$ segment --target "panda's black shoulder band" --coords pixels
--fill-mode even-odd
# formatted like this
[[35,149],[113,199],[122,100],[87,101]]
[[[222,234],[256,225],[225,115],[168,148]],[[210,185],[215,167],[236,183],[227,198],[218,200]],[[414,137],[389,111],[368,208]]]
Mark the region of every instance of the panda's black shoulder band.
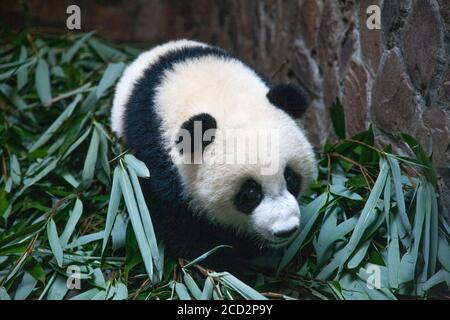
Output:
[[274,105],[283,110],[287,113],[294,118],[298,118],[302,116],[307,109],[309,105],[310,101],[308,94],[300,87],[290,84],[283,84],[271,87],[267,95],[268,100]]

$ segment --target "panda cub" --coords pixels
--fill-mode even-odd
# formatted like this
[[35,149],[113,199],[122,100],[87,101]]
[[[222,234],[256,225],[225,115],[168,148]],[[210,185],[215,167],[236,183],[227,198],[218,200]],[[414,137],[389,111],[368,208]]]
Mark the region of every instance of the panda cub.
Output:
[[148,167],[151,177],[140,181],[150,210],[158,239],[163,241],[167,256],[192,259],[219,245],[230,245],[232,249],[221,249],[211,257],[211,265],[218,269],[226,261],[250,257],[269,248],[282,248],[294,238],[299,228],[301,215],[297,199],[316,176],[316,166],[312,146],[295,120],[305,112],[309,102],[303,90],[292,85],[273,85],[243,62],[223,49],[195,41],[179,40],[163,44],[141,54],[124,72],[116,88],[111,115],[111,128],[121,139],[125,147],[133,151]]

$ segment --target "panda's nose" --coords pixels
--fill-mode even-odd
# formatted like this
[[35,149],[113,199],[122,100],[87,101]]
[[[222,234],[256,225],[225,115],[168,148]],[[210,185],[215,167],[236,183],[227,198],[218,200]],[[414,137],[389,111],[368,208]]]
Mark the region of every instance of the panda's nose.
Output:
[[278,238],[287,238],[289,237],[297,231],[298,227],[296,225],[296,227],[286,230],[284,230],[278,231],[274,233],[274,236]]

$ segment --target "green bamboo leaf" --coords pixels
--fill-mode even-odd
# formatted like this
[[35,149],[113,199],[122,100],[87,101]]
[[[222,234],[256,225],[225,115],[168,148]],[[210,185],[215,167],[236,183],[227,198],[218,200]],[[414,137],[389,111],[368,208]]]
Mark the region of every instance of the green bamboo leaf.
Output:
[[118,283],[116,286],[116,290],[113,300],[126,300],[128,297],[128,290],[125,284],[121,283]]
[[435,171],[430,160],[425,153],[421,145],[411,136],[402,132],[400,135],[402,138],[408,145],[415,154],[419,162],[424,168],[424,173],[428,181],[432,183],[435,188],[437,187],[437,176]]
[[49,67],[46,61],[42,59],[39,59],[38,62],[35,75],[35,83],[37,92],[40,99],[43,104],[46,105],[49,103],[52,98],[51,90],[50,79]]
[[65,52],[64,53],[61,62],[63,63],[67,63],[71,61],[75,55],[86,41],[88,39],[96,32],[94,31],[87,33],[84,35],[79,39]]
[[400,262],[399,275],[399,284],[402,284],[413,280],[414,278],[414,272],[416,260],[410,251],[409,251],[403,255]]
[[16,155],[14,154],[13,153],[10,157],[10,175],[12,179],[13,184],[16,186],[20,184],[21,180],[21,174],[20,165]]
[[349,274],[345,274],[339,281],[339,285],[341,286],[343,295],[346,300],[370,300],[370,298],[367,294],[366,290],[364,288],[365,284],[361,284],[361,282],[356,279]]
[[106,289],[106,282],[103,274],[100,268],[97,268],[93,270],[92,278],[93,276],[94,285],[101,288]]
[[356,249],[354,254],[353,254],[352,258],[350,258],[347,264],[348,269],[353,269],[360,265],[367,253],[369,247],[372,242],[372,238],[363,243]]
[[243,297],[248,300],[267,300],[267,298],[240,280],[235,277],[231,274],[227,272],[223,272],[221,273],[211,273],[211,276],[218,278],[218,280],[222,282],[237,292]]
[[116,217],[114,225],[111,232],[113,250],[124,247],[125,246],[126,236],[126,231],[128,224],[128,220],[124,214],[118,214]]
[[127,209],[138,245],[145,267],[151,280],[153,277],[153,272],[152,255],[150,246],[145,235],[144,228],[142,225],[141,217],[139,212],[134,193],[130,180],[125,169],[121,168],[120,171],[121,172],[120,179],[120,185]]
[[424,290],[428,290],[440,283],[445,282],[450,288],[450,272],[448,272],[444,270],[441,270],[439,271],[427,280],[423,285]]
[[175,290],[180,300],[191,300],[191,298],[189,294],[185,285],[181,283],[177,282],[174,283],[175,287]]
[[78,103],[81,99],[81,95],[77,95],[74,100],[60,115],[52,124],[40,137],[34,144],[30,146],[29,151],[30,152],[32,152],[36,150],[46,143],[54,134],[61,126],[71,115]]
[[71,298],[69,299],[72,300],[92,300],[100,291],[99,289],[95,288],[88,290],[78,295]]
[[30,273],[26,272],[25,271],[21,282],[18,286],[15,293],[14,298],[14,300],[24,300],[28,297],[35,287],[37,282],[37,281]]
[[127,165],[132,168],[139,177],[149,178],[150,177],[150,173],[145,163],[139,160],[132,155],[130,154],[126,154],[128,155],[125,155],[124,159]]
[[331,247],[330,245],[329,236],[335,231],[337,223],[338,215],[340,209],[337,207],[328,207],[325,212],[324,217],[317,241],[317,243],[315,247],[317,256],[317,265],[322,266],[326,260],[330,258],[332,254],[332,250],[326,250]]
[[430,277],[436,272],[436,268],[438,251],[438,245],[439,241],[438,236],[439,236],[438,225],[438,220],[439,214],[438,209],[437,196],[435,190],[431,184],[427,184],[429,191],[431,206],[430,230],[430,245],[428,277]]
[[414,222],[413,233],[413,237],[414,241],[412,250],[411,255],[413,261],[412,272],[414,278],[416,264],[418,257],[419,249],[422,236],[424,228],[424,224],[426,215],[431,211],[431,204],[427,203],[426,198],[427,200],[427,190],[425,186],[424,187],[424,182],[421,182],[418,187],[417,192],[416,208],[416,212]]
[[[24,68],[17,73],[17,90],[19,91],[27,84],[28,80],[28,72],[27,68]],[[21,46],[19,58],[19,62],[22,63],[24,63],[27,59],[27,51],[25,47],[23,46]]]
[[111,172],[108,155],[108,140],[104,133],[104,130],[100,124],[96,123],[96,127],[99,132],[100,140],[100,145],[99,149],[100,155],[100,162],[102,166],[103,169],[108,177],[109,180],[110,178]]
[[103,61],[108,61],[125,59],[126,55],[120,51],[113,48],[93,37],[92,37],[87,40],[89,44],[92,48],[100,57]]
[[104,237],[102,247],[102,254],[104,253],[109,238],[111,234],[118,210],[120,203],[121,197],[122,195],[120,187],[120,171],[117,166],[114,171],[112,187],[109,201],[107,214],[105,226]]
[[211,300],[213,292],[214,286],[212,279],[209,277],[208,276],[205,280],[205,282],[203,290],[201,295],[200,300]]
[[184,275],[184,282],[189,291],[196,300],[200,300],[202,296],[202,292],[194,280],[189,274],[185,272]]
[[83,246],[89,243],[100,240],[104,238],[104,231],[98,231],[100,232],[91,233],[93,234],[84,235],[73,241],[73,242],[66,246],[67,249],[70,249]]
[[231,246],[225,245],[219,245],[210,250],[198,257],[186,264],[183,268],[186,269],[196,264],[197,264],[205,259],[216,252],[218,250],[222,248],[232,248]]
[[318,197],[301,210],[302,220],[306,220],[305,216],[309,218],[302,228],[301,232],[299,234],[288,247],[281,260],[278,269],[279,273],[292,259],[297,253],[304,241],[320,213],[322,208],[327,201],[327,197],[332,197],[325,193]]
[[[14,65],[16,66],[19,65],[21,66],[17,68],[13,68],[4,73],[0,74],[0,81],[2,81],[7,80],[16,74],[18,74],[22,72],[23,70],[28,68],[32,66],[37,62],[36,58],[31,58],[33,59],[25,60],[27,61],[26,63],[18,62]],[[10,65],[13,66],[13,64]]]
[[358,194],[354,192],[342,185],[331,185],[330,190],[331,193],[341,197],[347,198],[351,200],[359,201],[363,201],[364,199]]
[[50,246],[51,249],[53,253],[59,267],[63,267],[63,252],[61,244],[59,240],[59,239],[55,222],[51,219],[50,219],[47,225],[47,235]]
[[345,247],[344,252],[342,256],[340,265],[339,269],[341,270],[350,256],[351,256],[358,245],[360,241],[363,236],[365,231],[370,224],[370,219],[375,213],[375,208],[383,190],[386,180],[388,172],[388,167],[385,161],[381,160],[381,169],[378,177],[375,183],[368,199],[363,209],[356,226],[349,241]]
[[107,89],[114,85],[122,73],[125,67],[125,65],[122,61],[118,63],[110,63],[104,72],[104,73],[96,90],[96,95],[99,100],[102,96],[103,96]]
[[345,139],[346,137],[345,122],[345,115],[343,107],[339,100],[337,100],[329,109],[331,118],[335,133],[341,139]]
[[62,173],[58,173],[62,178],[72,186],[75,188],[77,188],[78,187],[80,183],[75,179],[73,175],[66,171]]
[[7,291],[4,287],[0,287],[0,300],[4,300],[3,301],[7,300],[11,300],[11,298],[7,292]]
[[97,161],[99,145],[99,136],[98,131],[94,129],[92,133],[92,137],[91,140],[85,160],[83,169],[82,174],[82,180],[85,181],[90,181],[92,180],[94,176],[96,163]]
[[57,276],[50,288],[48,292],[47,299],[50,300],[63,300],[64,296],[66,295],[68,291],[68,287],[66,281],[66,279],[61,276]]
[[402,188],[400,168],[398,162],[395,158],[388,156],[387,159],[390,166],[391,171],[394,183],[394,187],[398,210],[401,218],[402,223],[405,228],[407,233],[411,233],[411,225],[407,216],[405,206],[405,202]]
[[26,103],[18,93],[13,88],[6,84],[0,84],[0,93],[4,95],[6,99],[10,102],[10,104],[19,110],[24,110],[28,108],[28,106]]
[[34,278],[42,283],[45,283],[46,277],[45,271],[41,264],[36,262],[31,269],[28,270],[29,272]]
[[138,180],[138,178],[135,172],[132,168],[129,168],[129,174],[138,205],[140,215],[140,219],[142,223],[147,244],[149,244],[152,256],[155,266],[159,266],[159,254],[158,249],[155,232],[153,226],[150,213],[146,204],[146,202]]
[[76,141],[72,144],[71,145],[64,154],[64,156],[62,157],[62,161],[63,160],[69,156],[87,137],[90,133],[92,128],[90,126]]
[[431,233],[431,211],[432,201],[429,187],[427,182],[424,182],[425,204],[425,214],[423,234],[423,238],[421,244],[421,250],[423,261],[423,266],[421,274],[419,276],[419,282],[425,283],[428,278],[430,254],[431,240],[430,231]]
[[388,248],[388,255],[387,262],[389,279],[389,283],[391,288],[398,288],[399,284],[399,279],[400,257],[400,249],[399,244],[397,227],[395,222],[391,219],[389,227]]
[[438,259],[443,268],[449,272],[450,272],[450,246],[446,238],[441,236],[439,236],[438,251]]
[[83,210],[83,204],[80,199],[77,198],[73,209],[70,213],[69,218],[67,222],[64,230],[60,237],[60,241],[63,248],[67,246],[68,241],[72,235],[79,220],[82,214]]
[[[320,252],[324,251],[325,253],[329,252],[329,256],[333,254],[333,246],[336,241],[341,240],[349,233],[354,229],[356,225],[359,217],[355,215],[336,226],[336,228],[329,233],[324,235],[323,248],[320,248]],[[321,267],[325,261],[321,261]],[[330,258],[328,256],[327,260]]]

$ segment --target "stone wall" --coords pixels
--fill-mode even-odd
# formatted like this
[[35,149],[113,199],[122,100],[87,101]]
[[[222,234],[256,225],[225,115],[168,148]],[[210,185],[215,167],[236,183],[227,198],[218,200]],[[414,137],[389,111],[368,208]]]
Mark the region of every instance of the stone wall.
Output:
[[[315,99],[304,120],[312,140],[317,146],[333,138],[328,109],[338,96],[345,106],[347,134],[353,134],[373,124],[379,144],[392,143],[399,152],[407,151],[395,136],[401,131],[415,136],[429,150],[433,150],[433,162],[439,173],[442,196],[441,205],[448,212],[450,195],[450,0],[370,0],[352,1],[344,0],[262,1],[248,0],[134,1],[117,0],[111,1],[45,1],[29,0],[28,20],[39,31],[65,33],[66,6],[70,3],[78,3],[82,11],[82,31],[97,29],[100,35],[115,41],[138,43],[146,47],[169,39],[188,37],[217,44],[233,51],[277,82],[291,81],[302,84]],[[2,0],[0,20],[13,26],[23,23],[23,10],[17,0]],[[366,28],[367,6],[375,4],[381,8],[381,30]]]

